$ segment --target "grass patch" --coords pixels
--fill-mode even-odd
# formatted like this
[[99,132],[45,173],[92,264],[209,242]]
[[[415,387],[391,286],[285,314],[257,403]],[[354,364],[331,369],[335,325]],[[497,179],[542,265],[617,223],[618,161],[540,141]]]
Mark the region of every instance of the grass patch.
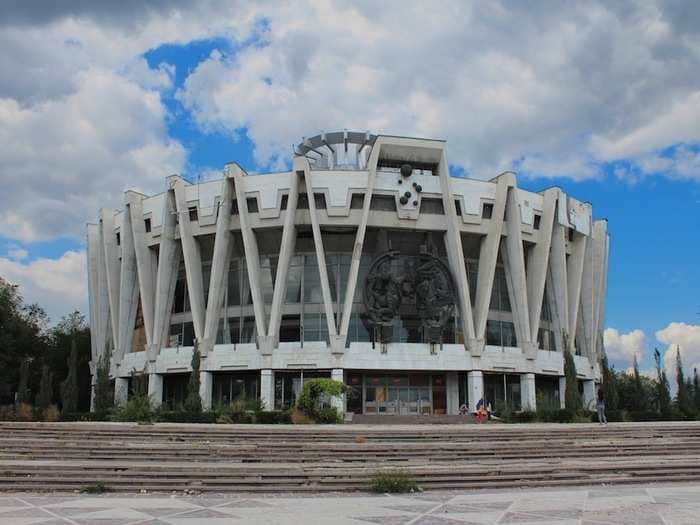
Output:
[[97,482],[89,484],[82,488],[79,492],[86,494],[101,494],[107,492],[111,490],[105,483],[101,481],[97,481]]
[[371,480],[371,488],[374,492],[383,493],[402,493],[418,491],[419,488],[416,482],[412,477],[409,471],[402,469],[393,469],[391,470],[385,470],[377,471],[373,476]]

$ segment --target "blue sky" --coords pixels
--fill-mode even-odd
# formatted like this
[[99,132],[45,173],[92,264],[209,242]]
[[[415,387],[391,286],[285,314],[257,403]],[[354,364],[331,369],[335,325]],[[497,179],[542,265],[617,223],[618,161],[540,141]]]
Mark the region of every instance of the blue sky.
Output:
[[534,2],[525,9],[498,1],[485,6],[450,1],[427,13],[420,3],[375,5],[320,1],[272,5],[218,2],[196,4],[145,0],[148,10],[139,13],[111,2],[72,3],[48,12],[28,6],[0,7],[0,40],[5,50],[0,63],[0,235],[0,276],[20,284],[27,299],[44,305],[54,321],[75,307],[86,311],[84,223],[95,220],[100,206],[120,206],[124,188],[160,191],[169,173],[208,177],[233,160],[252,173],[288,166],[291,146],[305,135],[342,128],[447,139],[452,172],[485,179],[509,168],[519,173],[519,186],[536,191],[555,185],[576,198],[592,202],[595,218],[608,218],[611,237],[605,343],[616,366],[626,368],[636,353],[645,369],[649,369],[654,345],[669,354],[679,343],[688,366],[700,365],[700,39],[694,2],[590,3],[553,9],[545,2]]

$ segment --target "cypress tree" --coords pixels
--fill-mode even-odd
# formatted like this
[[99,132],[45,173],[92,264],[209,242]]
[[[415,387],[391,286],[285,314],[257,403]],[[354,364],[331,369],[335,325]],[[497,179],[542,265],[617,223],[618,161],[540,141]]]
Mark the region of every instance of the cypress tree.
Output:
[[605,402],[607,410],[614,410],[618,408],[619,397],[617,390],[617,375],[615,370],[609,366],[606,354],[604,352],[601,362],[601,368],[603,384],[603,389]]
[[693,386],[694,402],[694,407],[696,412],[700,413],[700,380],[699,380],[697,368],[694,368]]
[[564,355],[564,371],[566,383],[565,400],[565,407],[569,410],[576,411],[581,408],[582,402],[578,387],[578,383],[575,363],[572,355],[568,348],[565,348]]
[[644,394],[644,390],[642,384],[637,357],[635,353],[633,361],[634,394],[633,403],[633,409],[636,411],[642,411],[646,410],[646,398]]
[[112,408],[113,402],[112,392],[109,375],[110,359],[110,351],[106,348],[105,351],[98,361],[96,372],[96,379],[94,389],[94,411],[98,413],[102,413],[106,412]]
[[52,373],[47,365],[43,365],[40,383],[35,405],[42,413],[47,409],[48,409],[52,402],[53,393],[52,382]]
[[670,417],[671,413],[671,409],[670,388],[666,373],[661,364],[661,355],[658,349],[655,347],[654,356],[657,374],[656,387],[656,399],[660,416],[664,418]]
[[31,404],[29,386],[29,360],[25,358],[21,362],[19,372],[19,379],[16,400],[18,404]]
[[62,408],[64,412],[71,413],[77,412],[78,408],[78,398],[79,394],[78,379],[78,353],[75,339],[73,339],[71,345],[71,351],[68,362],[68,375],[61,385],[61,390]]
[[677,388],[676,405],[678,409],[683,415],[687,415],[691,412],[689,390],[685,379],[679,345],[677,346],[676,359],[676,372]]
[[195,340],[192,357],[191,366],[192,370],[188,384],[187,394],[184,405],[185,410],[188,412],[197,414],[202,412],[201,398],[199,393],[200,385],[200,366],[201,356],[198,348],[198,344]]

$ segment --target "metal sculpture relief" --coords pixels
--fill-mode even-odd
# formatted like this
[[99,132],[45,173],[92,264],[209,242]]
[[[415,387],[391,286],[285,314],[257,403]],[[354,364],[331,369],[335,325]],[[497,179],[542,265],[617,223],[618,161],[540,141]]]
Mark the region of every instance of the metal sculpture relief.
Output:
[[424,341],[432,343],[441,343],[442,333],[449,320],[454,315],[456,294],[449,270],[441,260],[425,251],[416,256],[402,256],[399,252],[393,251],[384,254],[377,258],[370,268],[365,281],[364,295],[368,321],[375,335],[373,339],[384,343],[390,336],[384,328],[392,326],[396,318],[400,316],[401,308],[415,308],[415,313],[420,318]]

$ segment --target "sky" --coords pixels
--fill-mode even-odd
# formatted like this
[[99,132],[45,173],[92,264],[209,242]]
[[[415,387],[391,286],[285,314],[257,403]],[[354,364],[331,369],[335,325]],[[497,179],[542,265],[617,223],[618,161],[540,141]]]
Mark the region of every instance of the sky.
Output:
[[700,5],[693,0],[593,2],[476,2],[348,1],[270,2],[130,0],[68,0],[52,3],[6,0],[0,4],[0,228],[0,277],[18,284],[25,300],[41,304],[54,322],[76,308],[87,313],[85,224],[96,220],[100,207],[122,207],[124,189],[163,192],[166,176],[177,172],[193,180],[219,177],[224,164],[235,160],[251,173],[288,168],[293,144],[320,132],[345,129],[446,139],[453,174],[486,180],[509,168],[518,174],[520,187],[535,191],[557,185],[579,200],[593,202],[594,218],[608,218],[611,238],[604,340],[609,358],[618,369],[627,369],[636,355],[643,373],[653,369],[653,350],[658,347],[671,367],[678,347],[688,371],[700,364]]

